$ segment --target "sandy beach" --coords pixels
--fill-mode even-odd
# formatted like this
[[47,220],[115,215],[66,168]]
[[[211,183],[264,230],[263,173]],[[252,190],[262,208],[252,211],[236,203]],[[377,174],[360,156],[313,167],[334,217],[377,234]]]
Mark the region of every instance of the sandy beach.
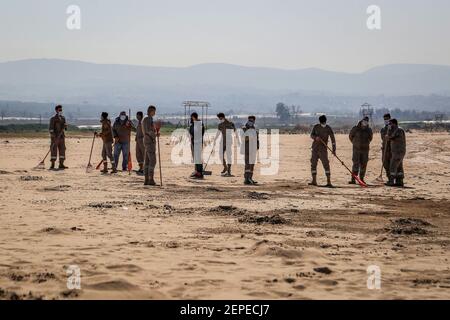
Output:
[[[374,186],[366,189],[346,184],[350,178],[337,160],[331,160],[334,189],[310,187],[310,138],[306,135],[282,135],[280,139],[280,170],[277,176],[256,176],[260,186],[243,186],[243,165],[233,166],[233,178],[220,177],[221,165],[210,166],[214,174],[203,181],[188,180],[193,166],[171,164],[169,136],[162,137],[161,149],[164,187],[143,187],[143,178],[135,174],[101,175],[99,171],[86,173],[91,141],[89,137],[67,137],[67,165],[71,169],[64,171],[33,170],[47,150],[49,141],[41,138],[1,138],[2,155],[0,162],[0,299],[446,299],[450,299],[450,137],[448,133],[414,133],[407,135],[408,149],[405,165],[407,189]],[[380,171],[380,139],[377,135],[372,145],[367,182],[375,181]],[[367,268],[372,265],[379,266],[381,273],[381,290],[369,290],[367,286]],[[66,270],[73,264],[81,270],[81,290],[68,289]],[[351,146],[346,135],[337,135],[338,154],[351,165]],[[94,148],[94,166],[100,159],[100,141]],[[320,163],[319,183],[326,183]]]

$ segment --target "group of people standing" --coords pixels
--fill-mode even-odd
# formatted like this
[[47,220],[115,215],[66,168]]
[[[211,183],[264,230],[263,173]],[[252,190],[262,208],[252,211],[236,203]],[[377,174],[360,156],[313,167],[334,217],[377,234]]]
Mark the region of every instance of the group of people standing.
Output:
[[[405,131],[398,124],[398,120],[391,118],[391,114],[384,114],[384,126],[380,132],[382,143],[382,161],[385,172],[388,179],[386,186],[404,187],[404,180],[403,160],[406,154],[406,138]],[[311,133],[311,137],[313,141],[312,148],[311,167],[312,181],[309,185],[317,186],[317,166],[319,158],[323,165],[327,179],[326,187],[332,187],[331,178],[330,163],[328,157],[328,140],[331,139],[332,147],[332,153],[336,156],[336,140],[332,128],[328,125],[326,115],[319,116],[319,124],[315,125]],[[352,163],[352,177],[348,184],[356,184],[355,176],[365,183],[365,179],[369,157],[370,145],[373,139],[373,132],[369,124],[369,117],[364,117],[357,125],[352,128],[349,135],[349,139],[353,146]]]
[[107,112],[103,112],[101,116],[101,131],[97,136],[101,137],[103,141],[102,157],[103,161],[103,168],[102,173],[108,174],[108,158],[111,163],[112,168],[110,173],[117,173],[117,166],[122,152],[122,171],[128,171],[128,165],[130,158],[130,151],[131,133],[136,131],[136,157],[139,167],[137,173],[145,176],[145,185],[156,185],[154,178],[154,172],[156,164],[156,138],[161,134],[155,125],[153,119],[156,113],[156,107],[149,105],[146,118],[141,111],[136,114],[137,122],[137,126],[132,122],[123,110],[112,125]]
[[[124,111],[111,123],[108,113],[101,113],[101,132],[95,135],[103,140],[102,154],[103,168],[102,173],[108,174],[108,159],[111,164],[111,172],[116,174],[120,156],[122,152],[122,171],[128,171],[130,152],[131,133],[136,131],[136,159],[140,168],[135,172],[145,177],[144,185],[155,185],[154,174],[156,163],[156,141],[160,134],[160,125],[155,125],[154,118],[156,111],[156,106],[149,106],[145,118],[143,112],[136,113],[137,125],[133,123]],[[390,114],[384,114],[384,120],[385,124],[380,133],[382,142],[382,163],[388,179],[387,186],[404,187],[404,182],[403,160],[406,153],[406,140],[405,131],[399,127],[397,119],[392,119]],[[312,141],[311,169],[312,179],[310,185],[317,186],[317,170],[318,160],[322,162],[327,179],[326,187],[332,187],[330,162],[328,156],[328,148],[335,156],[337,146],[333,130],[327,123],[327,117],[323,114],[319,119],[319,123],[314,126],[310,134]],[[368,165],[370,145],[373,139],[373,132],[369,124],[369,117],[364,117],[359,123],[350,130],[349,139],[353,146],[352,167],[353,174],[349,184],[356,184],[355,176],[364,182]],[[244,185],[250,185],[258,184],[253,179],[257,151],[259,147],[259,135],[255,124],[256,116],[249,116],[247,122],[242,128],[243,133],[241,145],[241,152],[245,158]],[[62,106],[58,104],[55,108],[56,114],[50,119],[51,151],[51,169],[55,169],[55,164],[59,152],[59,169],[68,169],[64,164],[65,158],[65,137],[64,133],[67,128],[67,124],[62,112]],[[194,179],[204,179],[204,169],[202,156],[205,128],[197,113],[193,112],[191,116],[189,131],[191,142],[192,155],[195,165],[194,171],[190,177]],[[236,133],[236,127],[233,122],[227,119],[223,112],[217,115],[219,121],[218,130],[215,141],[220,138],[220,148],[223,166],[222,177],[231,177],[231,158],[232,138],[229,133]],[[332,147],[327,147],[330,139]]]

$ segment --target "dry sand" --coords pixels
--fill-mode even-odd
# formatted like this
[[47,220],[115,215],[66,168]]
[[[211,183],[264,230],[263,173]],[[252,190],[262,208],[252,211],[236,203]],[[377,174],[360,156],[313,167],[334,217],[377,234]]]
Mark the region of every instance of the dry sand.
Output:
[[[212,166],[214,175],[201,182],[188,181],[193,166],[175,166],[169,162],[170,148],[168,136],[161,139],[165,187],[145,188],[140,177],[121,173],[116,176],[102,176],[98,172],[84,173],[91,142],[89,137],[67,139],[68,150],[67,171],[32,170],[48,147],[48,139],[1,138],[2,155],[0,162],[0,298],[89,299],[344,299],[450,299],[449,235],[450,227],[450,139],[448,134],[408,134],[408,154],[405,164],[407,189],[376,187],[365,189],[347,185],[348,175],[336,160],[331,161],[335,189],[307,187],[310,176],[310,141],[307,135],[281,136],[281,167],[279,176],[257,176],[261,186],[243,187],[242,166],[234,166],[235,179],[219,177],[221,166]],[[81,290],[68,290],[66,286],[66,267],[77,264],[81,270]],[[381,290],[367,290],[367,270],[368,265],[379,265],[382,273]],[[380,168],[379,138],[373,144],[367,181],[372,181],[378,176]],[[346,136],[340,135],[338,139],[338,153],[350,164],[351,147]],[[100,143],[95,148],[94,163],[99,161]],[[323,170],[319,178],[324,183]]]

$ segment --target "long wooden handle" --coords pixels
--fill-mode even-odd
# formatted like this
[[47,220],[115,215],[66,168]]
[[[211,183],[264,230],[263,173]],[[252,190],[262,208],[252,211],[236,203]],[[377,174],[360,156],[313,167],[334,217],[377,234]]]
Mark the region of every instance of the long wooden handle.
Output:
[[94,135],[91,147],[90,155],[89,159],[88,166],[91,164],[93,149],[95,141],[96,135],[95,131],[94,134]]
[[158,160],[160,175],[160,184],[161,188],[163,186],[162,173],[161,163],[160,146],[160,140],[158,135],[157,139],[158,149]]

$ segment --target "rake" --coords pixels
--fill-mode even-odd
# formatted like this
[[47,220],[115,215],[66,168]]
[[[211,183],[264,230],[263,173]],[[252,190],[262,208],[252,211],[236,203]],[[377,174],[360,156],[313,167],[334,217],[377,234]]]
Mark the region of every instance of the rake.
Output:
[[86,168],[86,173],[87,173],[91,172],[93,167],[91,163],[93,150],[95,142],[96,134],[96,132],[94,132],[94,134],[92,142],[90,154],[88,164]]
[[334,157],[344,166],[347,171],[349,171],[351,175],[358,183],[362,188],[367,188],[368,186],[365,182],[360,179],[358,175],[357,175],[351,170],[349,168],[333,151],[321,138],[319,138],[322,144],[326,146],[328,150],[330,150]]
[[208,165],[212,155],[214,153],[215,149],[216,142],[217,140],[215,139],[213,144],[212,149],[207,161],[203,170],[203,175],[210,176],[212,175],[212,171],[206,171],[206,169]]
[[49,150],[43,159],[38,165],[33,168],[33,169],[38,170],[44,170],[45,168],[45,161],[49,154],[50,154],[51,150],[52,147],[51,146]]
[[383,145],[382,162],[380,173],[380,175],[372,182],[375,184],[381,185],[384,184],[383,173],[385,159],[386,155],[386,151],[387,141],[384,141]]
[[32,169],[37,170],[44,170],[45,168],[45,161],[51,152],[52,149],[54,145],[56,145],[59,140],[61,137],[63,133],[61,133],[55,140],[51,145],[48,151],[45,156],[39,164]]

